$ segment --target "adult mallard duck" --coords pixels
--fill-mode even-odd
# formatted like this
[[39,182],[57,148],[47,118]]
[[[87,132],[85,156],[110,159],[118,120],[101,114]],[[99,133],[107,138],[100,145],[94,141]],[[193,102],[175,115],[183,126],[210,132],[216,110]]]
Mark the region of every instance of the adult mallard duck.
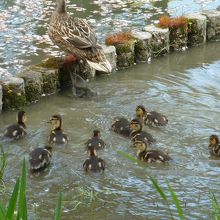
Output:
[[71,54],[79,60],[83,60],[87,62],[90,66],[97,70],[109,73],[111,72],[112,68],[110,64],[106,58],[102,47],[98,44],[96,36],[94,32],[88,22],[84,19],[79,18],[70,16],[67,12],[66,8],[66,4],[65,0],[57,0],[57,6],[51,17],[49,27],[48,33],[53,43],[60,47],[64,51]]
[[88,159],[83,163],[83,167],[85,171],[89,171],[96,172],[104,171],[105,169],[105,164],[104,160],[98,157],[97,158],[97,154],[96,151],[94,147],[90,147],[88,151],[89,153],[89,159]]
[[130,126],[130,127],[132,131],[130,135],[131,140],[135,142],[135,141],[140,140],[142,140],[149,144],[153,143],[154,141],[155,143],[155,140],[152,135],[145,131],[142,131],[143,126],[142,125],[141,121],[137,118],[136,118],[132,120],[131,119]]
[[40,147],[35,149],[31,152],[29,156],[30,170],[33,172],[42,170],[48,166],[50,164],[52,155],[52,147],[49,145],[48,145],[43,148]]
[[211,135],[209,139],[209,145],[210,153],[213,157],[214,156],[220,157],[220,146],[219,139],[217,135]]
[[136,109],[136,117],[138,117],[142,122],[143,120],[144,124],[149,125],[154,127],[158,127],[167,125],[168,121],[167,117],[164,115],[155,111],[147,111],[143,105],[138,105]]
[[19,111],[17,114],[17,123],[9,126],[5,129],[4,134],[3,132],[4,137],[17,140],[23,138],[26,134],[26,124],[25,124],[27,119],[26,114],[24,111]]
[[113,122],[111,126],[111,127],[114,132],[126,137],[130,137],[130,135],[132,131],[130,127],[130,121],[127,119],[123,117],[115,117],[113,120]]
[[53,144],[54,143],[59,144],[63,144],[67,143],[69,139],[67,135],[63,132],[62,127],[62,119],[61,115],[54,115],[50,118],[50,122],[52,125],[52,130],[48,138],[48,140],[49,144]]
[[142,140],[139,140],[134,142],[133,147],[134,147],[138,149],[137,156],[140,160],[150,163],[155,162],[159,163],[164,162],[166,162],[172,159],[168,154],[163,152],[159,150],[148,149],[147,150],[148,146],[146,142]]
[[102,139],[101,137],[101,133],[100,130],[96,129],[93,132],[93,136],[90,138],[89,139],[86,143],[86,147],[88,151],[90,149],[88,148],[94,147],[96,151],[97,150],[102,149],[105,147],[105,143]]

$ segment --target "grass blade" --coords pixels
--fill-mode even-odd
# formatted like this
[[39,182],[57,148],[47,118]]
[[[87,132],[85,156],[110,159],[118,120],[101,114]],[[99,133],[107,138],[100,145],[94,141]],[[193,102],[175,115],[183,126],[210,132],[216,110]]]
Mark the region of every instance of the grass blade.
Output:
[[179,217],[181,220],[185,219],[183,213],[183,211],[180,205],[180,201],[176,195],[174,191],[170,185],[171,184],[167,183],[169,192],[170,192],[173,202],[175,205],[177,209]]
[[22,219],[23,220],[27,220],[27,210],[26,197],[25,193],[26,195],[26,162],[24,158],[22,168],[22,174],[20,187],[20,191],[18,205],[18,214],[17,218],[18,220]]
[[62,194],[63,193],[59,192],[58,197],[57,206],[55,212],[55,220],[60,220],[61,218],[61,213],[62,199]]
[[1,160],[0,165],[0,182],[4,181],[3,180],[3,177],[4,173],[7,163],[7,157],[3,149],[3,147],[4,146],[0,145],[1,151],[0,162]]
[[6,219],[6,211],[2,204],[0,202],[0,219]]
[[135,163],[139,163],[141,162],[137,159],[131,156],[123,151],[117,151],[118,153],[119,154],[124,157]]
[[18,178],[14,187],[13,192],[11,196],[7,210],[6,217],[5,219],[10,220],[12,220],[14,215],[14,212],[16,207],[17,199],[19,191],[19,178]]
[[158,184],[156,180],[157,179],[155,179],[151,176],[149,176],[149,177],[155,188],[163,199],[167,202],[168,202],[166,194],[164,192]]
[[214,213],[214,217],[216,217],[213,219],[217,220],[220,220],[220,206],[215,196],[212,192],[209,192],[209,194],[212,204],[212,209]]

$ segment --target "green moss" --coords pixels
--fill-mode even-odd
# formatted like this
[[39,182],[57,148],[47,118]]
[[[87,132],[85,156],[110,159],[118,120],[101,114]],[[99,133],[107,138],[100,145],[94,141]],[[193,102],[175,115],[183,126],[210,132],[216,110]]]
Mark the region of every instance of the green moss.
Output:
[[7,85],[9,86],[3,86],[3,109],[6,110],[19,109],[24,106],[26,105],[26,100],[25,93],[20,91],[16,91],[18,90],[11,85]]
[[182,48],[187,46],[188,32],[188,26],[187,24],[178,28],[170,28],[170,49],[173,50],[182,50]]
[[134,51],[134,47],[136,40],[132,40],[134,39],[128,41],[128,42],[121,44],[119,44],[115,45],[116,49],[116,53],[118,54],[129,53],[127,52],[132,52]]
[[40,85],[36,82],[34,83],[30,83],[25,86],[25,90],[26,98],[27,102],[35,102],[39,100],[42,94],[42,92],[41,85]]
[[64,63],[64,62],[63,58],[54,57],[50,57],[52,58],[49,58],[41,63],[35,66],[51,69],[60,69]]

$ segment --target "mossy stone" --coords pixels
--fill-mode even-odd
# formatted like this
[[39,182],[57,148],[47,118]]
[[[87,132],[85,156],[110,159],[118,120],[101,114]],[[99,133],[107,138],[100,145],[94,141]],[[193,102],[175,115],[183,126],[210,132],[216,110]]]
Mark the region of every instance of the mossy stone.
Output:
[[3,91],[3,109],[6,110],[10,110],[19,109],[26,105],[26,98],[24,88],[24,81],[22,78],[12,77],[9,79],[8,79],[2,83]]
[[[39,101],[43,93],[42,84],[43,86],[43,79],[41,74],[37,71],[31,71],[27,70],[23,72],[18,74],[18,76],[24,79],[25,89],[25,93],[27,102],[30,103],[34,102]],[[30,67],[29,69],[31,69]],[[34,69],[33,67],[32,69]]]
[[180,27],[173,27],[169,29],[170,31],[169,40],[170,38],[170,50],[173,51],[182,51],[186,49],[187,48],[188,36],[188,25],[186,22],[186,24]]

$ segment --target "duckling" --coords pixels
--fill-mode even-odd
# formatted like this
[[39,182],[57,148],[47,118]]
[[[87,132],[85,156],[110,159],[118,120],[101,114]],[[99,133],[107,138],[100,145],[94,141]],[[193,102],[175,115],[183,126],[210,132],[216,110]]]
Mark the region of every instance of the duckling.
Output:
[[52,143],[60,144],[64,144],[68,142],[69,140],[68,136],[63,132],[62,127],[62,117],[59,115],[53,115],[50,120],[50,122],[52,125],[52,130],[49,136],[48,140],[49,144],[54,144]]
[[143,126],[142,125],[141,121],[137,118],[136,118],[132,120],[131,119],[130,126],[130,127],[132,131],[130,135],[131,140],[133,141],[142,140],[150,144],[156,141],[151,134],[147,133],[146,131],[142,131]]
[[86,143],[86,148],[89,149],[92,145],[95,149],[96,150],[103,149],[105,147],[105,143],[101,138],[101,134],[100,130],[96,129],[93,132],[93,136],[90,138],[89,139]]
[[126,137],[129,137],[132,131],[130,127],[130,121],[123,117],[115,117],[113,121],[113,123],[111,127],[114,132]]
[[136,116],[142,120],[143,120],[146,125],[149,125],[154,127],[165,126],[168,124],[168,120],[166,116],[162,114],[155,111],[147,111],[143,105],[138,105],[136,109]]
[[26,124],[25,124],[27,119],[25,111],[19,111],[17,115],[17,123],[9,126],[5,129],[4,134],[3,132],[4,137],[17,140],[22,138],[27,134],[26,129]]
[[97,154],[95,148],[96,147],[91,146],[88,150],[89,155],[89,159],[88,159],[83,163],[83,167],[85,171],[99,172],[102,171],[102,173],[105,169],[105,164],[104,160],[98,157],[97,158]]
[[163,152],[159,150],[153,150],[147,149],[148,145],[145,141],[141,140],[137,140],[139,141],[135,141],[133,146],[138,149],[137,156],[140,160],[150,163],[155,162],[159,163],[164,162],[166,162],[172,159],[168,154]]
[[216,156],[220,157],[220,146],[219,139],[217,135],[211,135],[209,139],[209,145],[210,153],[212,156]]
[[46,145],[44,148],[40,148],[40,147],[35,149],[30,153],[29,157],[30,169],[32,172],[39,171],[44,169],[50,164],[52,155],[52,147],[50,145]]

